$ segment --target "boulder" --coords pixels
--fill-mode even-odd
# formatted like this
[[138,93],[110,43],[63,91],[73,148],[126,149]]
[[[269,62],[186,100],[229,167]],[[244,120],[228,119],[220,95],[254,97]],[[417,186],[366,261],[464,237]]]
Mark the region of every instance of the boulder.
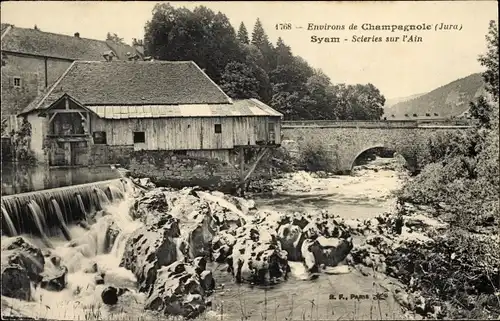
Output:
[[151,219],[152,218],[154,219],[155,215],[150,214],[160,214],[160,215],[168,213],[168,204],[166,198],[165,193],[159,190],[155,189],[146,193],[141,197],[135,201],[132,207],[131,216],[135,219],[139,219],[147,225],[151,225],[152,222],[148,223],[147,218]]
[[212,240],[217,231],[216,224],[213,219],[210,207],[207,203],[203,202],[204,203],[197,204],[197,208],[192,212],[183,217],[178,217],[185,230],[184,239],[189,246],[189,254],[190,258],[201,256],[209,257]]
[[326,266],[335,266],[344,260],[352,249],[353,248],[352,239],[335,238],[333,237],[329,238],[321,236],[316,239],[311,249],[314,254],[317,264],[323,264]]
[[186,263],[178,262],[172,264],[158,270],[158,275],[154,287],[145,304],[145,309],[162,312],[166,315],[171,315],[182,316],[186,318],[194,318],[206,310],[205,296],[206,292],[200,282],[200,278],[196,272],[194,267]]
[[17,264],[26,270],[31,280],[35,282],[40,282],[40,274],[44,270],[45,260],[42,250],[29,243],[21,237],[16,237],[2,241],[1,249],[2,251],[2,258],[4,253],[9,255],[5,256],[9,263],[13,263]]
[[195,268],[197,274],[199,275],[205,270],[206,270],[207,261],[205,257],[196,257],[193,261],[193,263],[192,263]]
[[145,187],[146,188],[151,189],[156,187],[154,183],[152,182],[150,178],[140,178],[137,183],[141,186]]
[[208,270],[205,270],[200,273],[199,274],[200,279],[200,283],[206,295],[210,295],[214,291],[215,287],[215,280],[214,280],[212,272]]
[[9,255],[2,252],[1,271],[1,295],[4,296],[18,299],[27,301],[31,300],[32,296],[31,288],[30,279],[28,272],[24,267],[19,264],[9,262],[9,257],[3,257]]
[[301,249],[305,238],[300,227],[296,225],[289,224],[285,224],[280,226],[278,230],[278,238],[281,244],[283,250],[287,251],[287,257],[289,261],[302,261],[302,256]]
[[212,248],[211,246],[212,258],[216,263],[222,263],[226,262],[231,257],[233,245],[236,243],[235,231],[220,231],[212,240]]
[[67,281],[68,268],[61,264],[61,257],[50,250],[42,250],[45,259],[45,263],[43,272],[41,274],[41,287],[48,290],[53,291],[61,291],[66,287]]
[[112,287],[111,286],[106,288],[101,292],[101,298],[103,302],[107,305],[113,305],[117,304],[119,297],[130,290],[127,290],[129,289]]
[[248,282],[256,284],[262,284],[277,283],[286,280],[290,268],[287,259],[287,252],[282,250],[275,231],[263,227],[259,227],[251,225],[247,225],[237,229],[235,237],[236,241],[232,249],[232,271],[235,278],[236,282]]
[[114,220],[111,216],[105,218],[108,219],[106,233],[104,248],[104,253],[110,253],[112,249],[115,242],[118,236],[121,232],[121,229]]
[[47,290],[52,291],[62,291],[66,287],[67,281],[68,268],[65,266],[54,266],[50,268],[46,267],[42,275],[41,287]]
[[160,267],[169,265],[177,260],[177,244],[173,237],[179,236],[178,225],[169,223],[158,229],[151,229],[145,226],[142,227],[133,232],[126,244],[124,254],[121,261],[120,266],[132,271],[137,279],[139,292],[148,292],[156,280],[156,272]]
[[41,274],[44,270],[45,260],[44,254],[40,249],[29,243],[21,237],[16,237],[2,240],[1,252],[1,281],[2,279],[1,295],[24,300],[31,300],[32,295],[31,286],[31,282],[38,284],[43,278]]
[[213,217],[214,221],[217,226],[219,230],[223,230],[234,229],[241,226],[245,224],[244,220],[239,214],[234,212],[227,208],[222,206],[217,203],[209,203],[211,211],[211,216]]
[[351,239],[333,238],[329,238],[322,236],[320,236],[315,239],[309,239],[305,240],[302,246],[302,256],[304,257],[307,270],[311,273],[317,273],[321,265],[333,267],[337,265],[347,257],[353,247]]

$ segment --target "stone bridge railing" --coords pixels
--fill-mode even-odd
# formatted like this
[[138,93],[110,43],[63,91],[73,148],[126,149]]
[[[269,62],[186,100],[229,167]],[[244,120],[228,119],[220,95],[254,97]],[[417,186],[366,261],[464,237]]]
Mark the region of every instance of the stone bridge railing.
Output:
[[292,121],[282,121],[282,128],[305,128],[309,127],[322,128],[434,128],[451,127],[464,128],[471,127],[476,121],[471,120],[432,119],[434,120],[389,120],[367,121],[356,121],[334,120],[314,120]]

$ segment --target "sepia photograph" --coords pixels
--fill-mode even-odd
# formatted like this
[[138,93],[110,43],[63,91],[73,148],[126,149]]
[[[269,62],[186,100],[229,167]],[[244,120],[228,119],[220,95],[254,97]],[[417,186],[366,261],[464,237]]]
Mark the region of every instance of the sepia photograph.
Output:
[[133,321],[163,320],[226,321],[427,320],[500,320],[500,232],[499,69],[498,1],[111,1],[5,1],[1,3],[1,320],[100,320]]

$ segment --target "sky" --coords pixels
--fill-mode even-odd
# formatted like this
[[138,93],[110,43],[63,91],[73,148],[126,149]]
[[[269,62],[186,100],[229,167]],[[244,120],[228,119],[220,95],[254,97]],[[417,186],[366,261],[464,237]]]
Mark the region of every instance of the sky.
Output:
[[[497,1],[386,1],[299,2],[287,1],[260,2],[255,1],[217,2],[171,2],[174,7],[185,7],[192,9],[200,4],[225,14],[236,29],[242,21],[250,33],[257,18],[261,20],[270,39],[274,44],[279,36],[291,47],[293,53],[302,57],[313,67],[322,69],[330,78],[333,83],[360,84],[373,83],[389,99],[424,93],[455,80],[483,70],[477,60],[478,56],[486,50],[485,36],[488,30],[489,21],[498,19]],[[134,38],[143,39],[145,23],[151,19],[154,6],[157,2],[127,2],[113,1],[85,2],[73,1],[69,2],[43,1],[37,2],[10,1],[1,3],[1,22],[32,29],[35,25],[43,31],[72,35],[78,31],[81,37],[105,40],[107,32],[116,33],[128,43]],[[382,25],[431,25],[432,30],[410,31],[385,31],[361,30],[363,24]],[[308,30],[309,24],[322,25],[345,25],[345,30]],[[382,42],[353,42],[353,37],[382,37]],[[327,38],[339,38],[340,42],[311,42],[312,36]],[[435,30],[435,25],[458,25],[461,30]],[[421,37],[422,42],[401,42],[403,35]],[[277,30],[277,24],[291,24],[291,30]],[[398,42],[385,42],[387,36],[400,38]],[[351,24],[357,25],[358,30],[348,30]]]

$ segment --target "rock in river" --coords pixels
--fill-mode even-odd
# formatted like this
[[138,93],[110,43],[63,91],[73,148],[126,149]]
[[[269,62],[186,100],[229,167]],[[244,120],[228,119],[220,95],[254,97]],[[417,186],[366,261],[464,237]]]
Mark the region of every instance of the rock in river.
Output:
[[156,279],[156,272],[160,267],[169,265],[177,260],[177,246],[173,238],[179,236],[177,222],[173,219],[161,228],[149,228],[145,226],[136,230],[126,243],[124,254],[120,265],[133,272],[137,279],[138,285],[139,292],[149,292],[149,291]]
[[128,289],[111,287],[111,286],[104,289],[101,294],[101,298],[103,302],[104,303],[108,305],[114,305],[118,302],[118,298],[126,292],[129,291]]
[[201,313],[206,309],[206,304],[205,297],[208,291],[213,291],[213,286],[205,288],[200,281],[200,277],[193,266],[189,264],[180,262],[175,262],[167,267],[163,267],[158,271],[158,275],[153,289],[146,302],[145,308],[150,310],[161,311],[167,315],[177,315],[189,318],[195,317]]
[[1,294],[8,297],[17,298],[23,300],[30,300],[32,296],[30,282],[39,283],[42,279],[41,273],[43,272],[45,261],[42,251],[26,241],[21,237],[17,237],[12,239],[4,241],[1,248],[1,278],[2,282],[1,290]]
[[245,281],[258,284],[278,283],[285,280],[290,270],[287,259],[287,252],[282,250],[281,245],[277,238],[275,231],[262,227],[256,227],[252,225],[247,225],[237,229],[235,232],[236,241],[232,248],[232,253],[231,257],[232,265],[232,271],[236,281],[241,282]]

